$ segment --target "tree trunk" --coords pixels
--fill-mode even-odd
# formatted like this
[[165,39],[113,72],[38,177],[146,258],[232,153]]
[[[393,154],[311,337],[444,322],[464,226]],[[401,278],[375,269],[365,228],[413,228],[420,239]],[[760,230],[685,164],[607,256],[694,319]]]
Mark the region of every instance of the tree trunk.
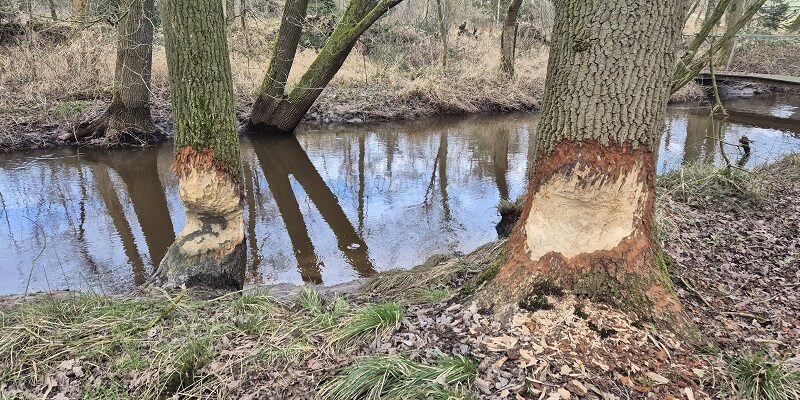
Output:
[[[318,97],[343,64],[358,39],[374,22],[402,0],[351,0],[344,14],[314,61],[288,96],[283,91],[286,82],[277,75],[273,80],[270,70],[262,85],[259,95],[253,107],[248,125],[248,130],[259,133],[292,133]],[[277,59],[279,48],[277,44],[273,56],[273,61]],[[284,34],[282,21],[279,39]],[[277,92],[279,86],[281,90],[280,95],[272,95]],[[292,55],[296,48],[296,43],[291,49]],[[286,70],[292,66],[290,62]]]
[[517,21],[522,0],[512,0],[507,13],[503,26],[501,34],[501,70],[509,78],[513,77],[514,73],[515,50],[518,24]]
[[710,20],[716,6],[717,2],[717,0],[707,0],[706,7],[703,20],[703,24]]
[[165,39],[174,122],[176,156],[172,167],[178,176],[179,192],[186,214],[185,226],[167,252],[153,278],[154,283],[165,287],[198,286],[214,289],[235,290],[242,289],[246,264],[243,212],[243,193],[240,179],[241,164],[234,110],[232,79],[222,6],[220,0],[165,0],[164,5]]
[[73,10],[73,15],[74,23],[77,29],[82,29],[87,20],[89,14],[90,6],[90,0],[72,0]]
[[226,21],[226,23],[228,23],[232,22],[235,15],[235,0],[223,0],[224,2],[224,13]]
[[556,4],[556,13],[542,114],[534,144],[535,162],[521,216],[508,241],[507,248],[508,260],[479,297],[480,302],[500,316],[508,315],[519,301],[548,287],[560,288],[615,304],[647,318],[666,319],[679,314],[682,308],[670,287],[669,278],[656,261],[659,248],[652,231],[656,149],[663,126],[677,44],[680,38],[686,5],[684,0],[665,0],[645,5],[635,0],[558,0]]
[[302,25],[307,13],[308,0],[287,0],[284,8],[283,15],[269,67],[260,88],[252,110],[249,122],[251,124],[265,124],[270,120],[281,102],[286,100],[285,88],[301,35]]
[[[733,30],[739,21],[743,16],[747,5],[745,0],[732,0],[729,5],[725,15],[725,22],[726,30]],[[736,38],[733,39],[726,42],[719,51],[717,58],[716,65],[725,68],[728,64],[732,56],[736,42]]]
[[73,132],[67,132],[61,135],[60,139],[77,141],[89,137],[104,136],[105,141],[112,145],[125,143],[139,145],[145,145],[161,138],[160,132],[152,120],[149,99],[151,78],[154,7],[154,0],[124,0],[122,17],[117,28],[117,55],[115,67],[115,82],[112,92],[112,100],[107,110],[94,120],[82,123],[76,127]]
[[51,19],[56,20],[58,19],[57,12],[54,0],[48,0],[48,3],[51,16]]
[[437,14],[440,34],[442,45],[442,67],[446,68],[447,64],[448,48],[448,32],[447,25],[445,19],[445,12],[443,4],[443,0],[436,0],[437,6]]
[[247,4],[247,0],[241,0],[240,3],[240,10],[239,14],[241,27],[244,32],[247,28],[247,13],[248,9]]

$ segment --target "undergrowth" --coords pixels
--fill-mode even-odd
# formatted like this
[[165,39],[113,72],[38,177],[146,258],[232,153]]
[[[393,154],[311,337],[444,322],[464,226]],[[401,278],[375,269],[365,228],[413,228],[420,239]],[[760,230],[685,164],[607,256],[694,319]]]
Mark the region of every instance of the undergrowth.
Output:
[[765,190],[763,183],[763,172],[759,170],[749,171],[734,167],[720,167],[703,164],[694,164],[660,175],[657,180],[658,189],[665,195],[677,194],[685,199],[692,197],[702,196],[706,198],[721,200],[734,200],[746,202],[755,205],[759,204],[764,200]]
[[352,365],[344,369],[339,376],[322,386],[319,394],[322,399],[329,400],[396,400],[419,399],[444,400],[469,399],[473,398],[466,386],[474,379],[478,370],[472,361],[462,356],[454,357],[445,356],[440,358],[436,364],[432,365],[416,362],[406,357],[398,355],[364,357]]
[[742,399],[747,400],[795,400],[800,399],[800,371],[797,366],[793,368],[783,363],[773,362],[760,355],[742,356],[733,362],[731,367],[734,373],[738,392]]
[[403,318],[403,306],[393,302],[352,306],[342,297],[325,299],[312,289],[304,289],[295,302],[282,302],[262,293],[230,294],[214,300],[189,300],[181,294],[154,299],[136,298],[125,299],[90,295],[72,295],[33,301],[0,311],[0,382],[12,382],[15,390],[32,390],[43,385],[60,371],[82,368],[82,376],[97,376],[102,384],[82,387],[85,398],[103,398],[107,395],[117,398],[207,397],[208,392],[224,396],[232,376],[238,380],[259,374],[265,368],[285,369],[311,358],[324,360],[340,352],[392,334],[398,329]]

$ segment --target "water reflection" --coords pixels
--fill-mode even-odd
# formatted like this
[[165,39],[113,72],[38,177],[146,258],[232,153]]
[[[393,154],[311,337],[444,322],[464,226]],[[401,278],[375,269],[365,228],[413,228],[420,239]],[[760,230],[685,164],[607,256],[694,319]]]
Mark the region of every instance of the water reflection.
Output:
[[[494,226],[499,218],[494,208],[500,198],[514,198],[522,194],[530,148],[528,136],[536,126],[537,115],[516,114],[497,116],[476,116],[352,127],[307,127],[295,137],[243,137],[242,150],[248,244],[248,283],[305,282],[334,284],[383,270],[414,266],[432,254],[470,250],[496,237]],[[177,183],[169,169],[172,154],[169,143],[159,148],[130,151],[88,151],[69,149],[0,155],[0,294],[36,290],[74,288],[110,291],[126,290],[144,281],[166,250],[185,218],[178,198]],[[719,138],[734,144],[743,133],[755,141],[750,165],[774,159],[785,153],[800,150],[800,130],[797,119],[798,99],[775,97],[767,100],[730,100],[731,119],[711,125],[704,107],[672,108],[659,154],[659,173],[691,163],[719,163]],[[728,150],[735,161],[735,149]]]
[[[254,137],[250,141],[286,229],[304,282],[322,283],[321,267],[322,263],[318,258],[307,227],[290,181],[290,177],[294,178],[314,205],[335,236],[339,250],[347,257],[350,265],[363,277],[372,275],[375,271],[369,258],[367,245],[354,228],[342,209],[337,198],[324,181],[295,136]],[[363,195],[358,197],[363,200]]]

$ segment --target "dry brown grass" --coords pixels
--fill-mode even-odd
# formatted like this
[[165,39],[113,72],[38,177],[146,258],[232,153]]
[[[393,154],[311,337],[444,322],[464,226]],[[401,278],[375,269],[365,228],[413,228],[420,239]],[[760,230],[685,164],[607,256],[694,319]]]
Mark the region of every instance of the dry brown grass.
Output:
[[736,49],[735,57],[730,69],[733,71],[740,71],[754,73],[800,76],[800,42],[794,41],[777,41],[749,40],[740,42]]
[[[362,44],[358,44],[306,118],[326,122],[359,121],[412,118],[427,115],[537,109],[543,93],[548,52],[545,46],[527,43],[518,52],[515,79],[507,79],[499,73],[499,30],[484,29],[477,38],[456,35],[453,28],[447,69],[440,65],[440,40],[414,27],[384,22],[368,49]],[[0,48],[0,118],[0,150],[54,145],[53,135],[101,112],[109,100],[115,59],[114,31],[107,27],[96,26],[71,36],[65,43],[21,43]],[[246,33],[238,30],[231,31],[229,37],[235,96],[240,117],[246,117],[267,66],[278,23],[276,19],[253,21]],[[162,40],[158,32],[153,56],[152,93],[153,116],[163,129],[169,126],[170,114],[166,59]],[[315,49],[300,49],[290,75],[289,86],[297,82],[317,55]],[[676,95],[679,100],[696,99],[701,93],[697,87],[690,87]],[[387,37],[400,39],[401,43],[385,41]]]

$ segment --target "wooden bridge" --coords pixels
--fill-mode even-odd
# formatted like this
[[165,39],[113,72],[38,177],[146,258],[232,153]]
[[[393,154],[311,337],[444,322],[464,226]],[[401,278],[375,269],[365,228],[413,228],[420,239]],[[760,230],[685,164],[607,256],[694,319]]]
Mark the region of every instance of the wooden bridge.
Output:
[[[716,72],[715,76],[718,83],[733,82],[743,82],[763,84],[772,86],[776,86],[800,88],[800,77],[783,75],[758,74],[735,72]],[[711,75],[707,72],[702,72],[697,75],[695,80],[702,85],[711,85]]]

